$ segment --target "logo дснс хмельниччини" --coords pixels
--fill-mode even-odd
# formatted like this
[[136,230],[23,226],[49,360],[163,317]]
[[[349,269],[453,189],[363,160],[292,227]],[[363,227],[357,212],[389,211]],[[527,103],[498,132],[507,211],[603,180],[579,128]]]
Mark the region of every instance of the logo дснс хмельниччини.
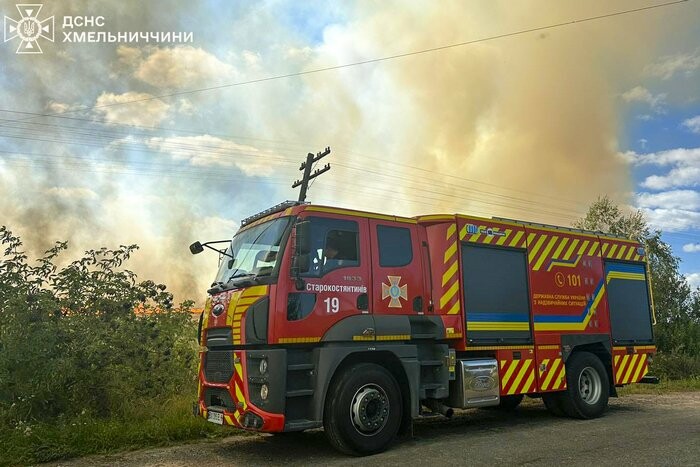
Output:
[[39,54],[43,53],[38,41],[41,38],[54,42],[54,15],[48,18],[40,21],[37,17],[43,6],[42,4],[17,4],[16,7],[20,14],[20,19],[16,20],[4,15],[4,43],[19,37],[21,41],[16,52],[18,54]]

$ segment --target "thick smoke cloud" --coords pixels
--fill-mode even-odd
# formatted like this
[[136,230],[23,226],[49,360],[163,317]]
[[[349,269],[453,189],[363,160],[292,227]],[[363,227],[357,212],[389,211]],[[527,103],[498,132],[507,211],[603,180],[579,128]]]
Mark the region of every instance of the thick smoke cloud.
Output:
[[[683,30],[694,16],[673,8],[618,17],[331,72],[155,101],[147,105],[78,112],[73,116],[188,129],[190,133],[130,133],[129,128],[110,126],[81,135],[74,130],[27,126],[16,130],[0,127],[0,138],[9,154],[0,158],[0,221],[22,235],[29,250],[40,253],[56,240],[70,240],[74,250],[138,242],[141,247],[131,266],[139,275],[167,283],[179,298],[201,299],[214,274],[215,258],[187,255],[187,245],[194,240],[230,237],[240,219],[294,194],[287,186],[297,175],[298,160],[307,152],[333,146],[333,171],[319,179],[311,191],[311,201],[406,215],[444,211],[515,217],[565,225],[601,193],[626,202],[632,190],[628,166],[619,155],[621,93],[637,85],[646,67],[659,56],[672,31]],[[185,1],[169,4],[166,12],[159,4],[65,2],[45,5],[55,15],[104,14],[111,30],[194,30],[195,44],[185,46],[57,44],[32,61],[21,60],[8,48],[0,49],[1,108],[49,111],[93,106],[100,101],[117,102],[130,95],[151,95],[341,64],[505,33],[639,6],[636,2],[560,2],[555,9],[545,2],[362,2],[342,7],[317,6],[303,11],[319,21],[290,21],[295,4],[237,5],[228,12]],[[77,146],[43,140],[75,140],[92,144]],[[7,138],[8,134],[32,140]]]

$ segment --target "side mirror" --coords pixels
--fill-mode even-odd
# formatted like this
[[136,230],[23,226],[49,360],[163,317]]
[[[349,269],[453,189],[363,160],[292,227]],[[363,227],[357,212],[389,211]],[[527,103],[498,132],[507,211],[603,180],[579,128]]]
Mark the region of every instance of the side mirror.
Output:
[[189,251],[190,249],[191,254],[195,255],[201,253],[204,249],[202,244],[198,241],[196,241],[189,246]]

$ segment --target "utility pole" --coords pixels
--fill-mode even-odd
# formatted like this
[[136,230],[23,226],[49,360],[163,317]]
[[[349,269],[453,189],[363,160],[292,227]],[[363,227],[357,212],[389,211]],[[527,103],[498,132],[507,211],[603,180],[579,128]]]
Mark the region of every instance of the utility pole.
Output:
[[304,172],[302,179],[294,182],[291,188],[295,188],[301,185],[298,202],[302,203],[305,201],[309,184],[309,181],[330,170],[332,168],[328,162],[323,168],[311,172],[313,164],[329,154],[330,154],[331,150],[329,146],[322,152],[320,152],[315,155],[312,153],[308,153],[306,161],[302,163],[299,170]]

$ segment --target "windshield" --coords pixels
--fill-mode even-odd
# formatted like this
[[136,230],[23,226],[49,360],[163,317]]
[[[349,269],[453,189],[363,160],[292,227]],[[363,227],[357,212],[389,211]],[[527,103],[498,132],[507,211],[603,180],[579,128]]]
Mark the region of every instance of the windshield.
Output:
[[291,217],[281,217],[250,228],[238,233],[233,237],[230,247],[226,250],[227,254],[233,256],[233,261],[228,255],[223,257],[215,282],[226,283],[233,278],[252,275],[259,276],[270,276],[273,272],[277,261],[281,256],[279,249]]

